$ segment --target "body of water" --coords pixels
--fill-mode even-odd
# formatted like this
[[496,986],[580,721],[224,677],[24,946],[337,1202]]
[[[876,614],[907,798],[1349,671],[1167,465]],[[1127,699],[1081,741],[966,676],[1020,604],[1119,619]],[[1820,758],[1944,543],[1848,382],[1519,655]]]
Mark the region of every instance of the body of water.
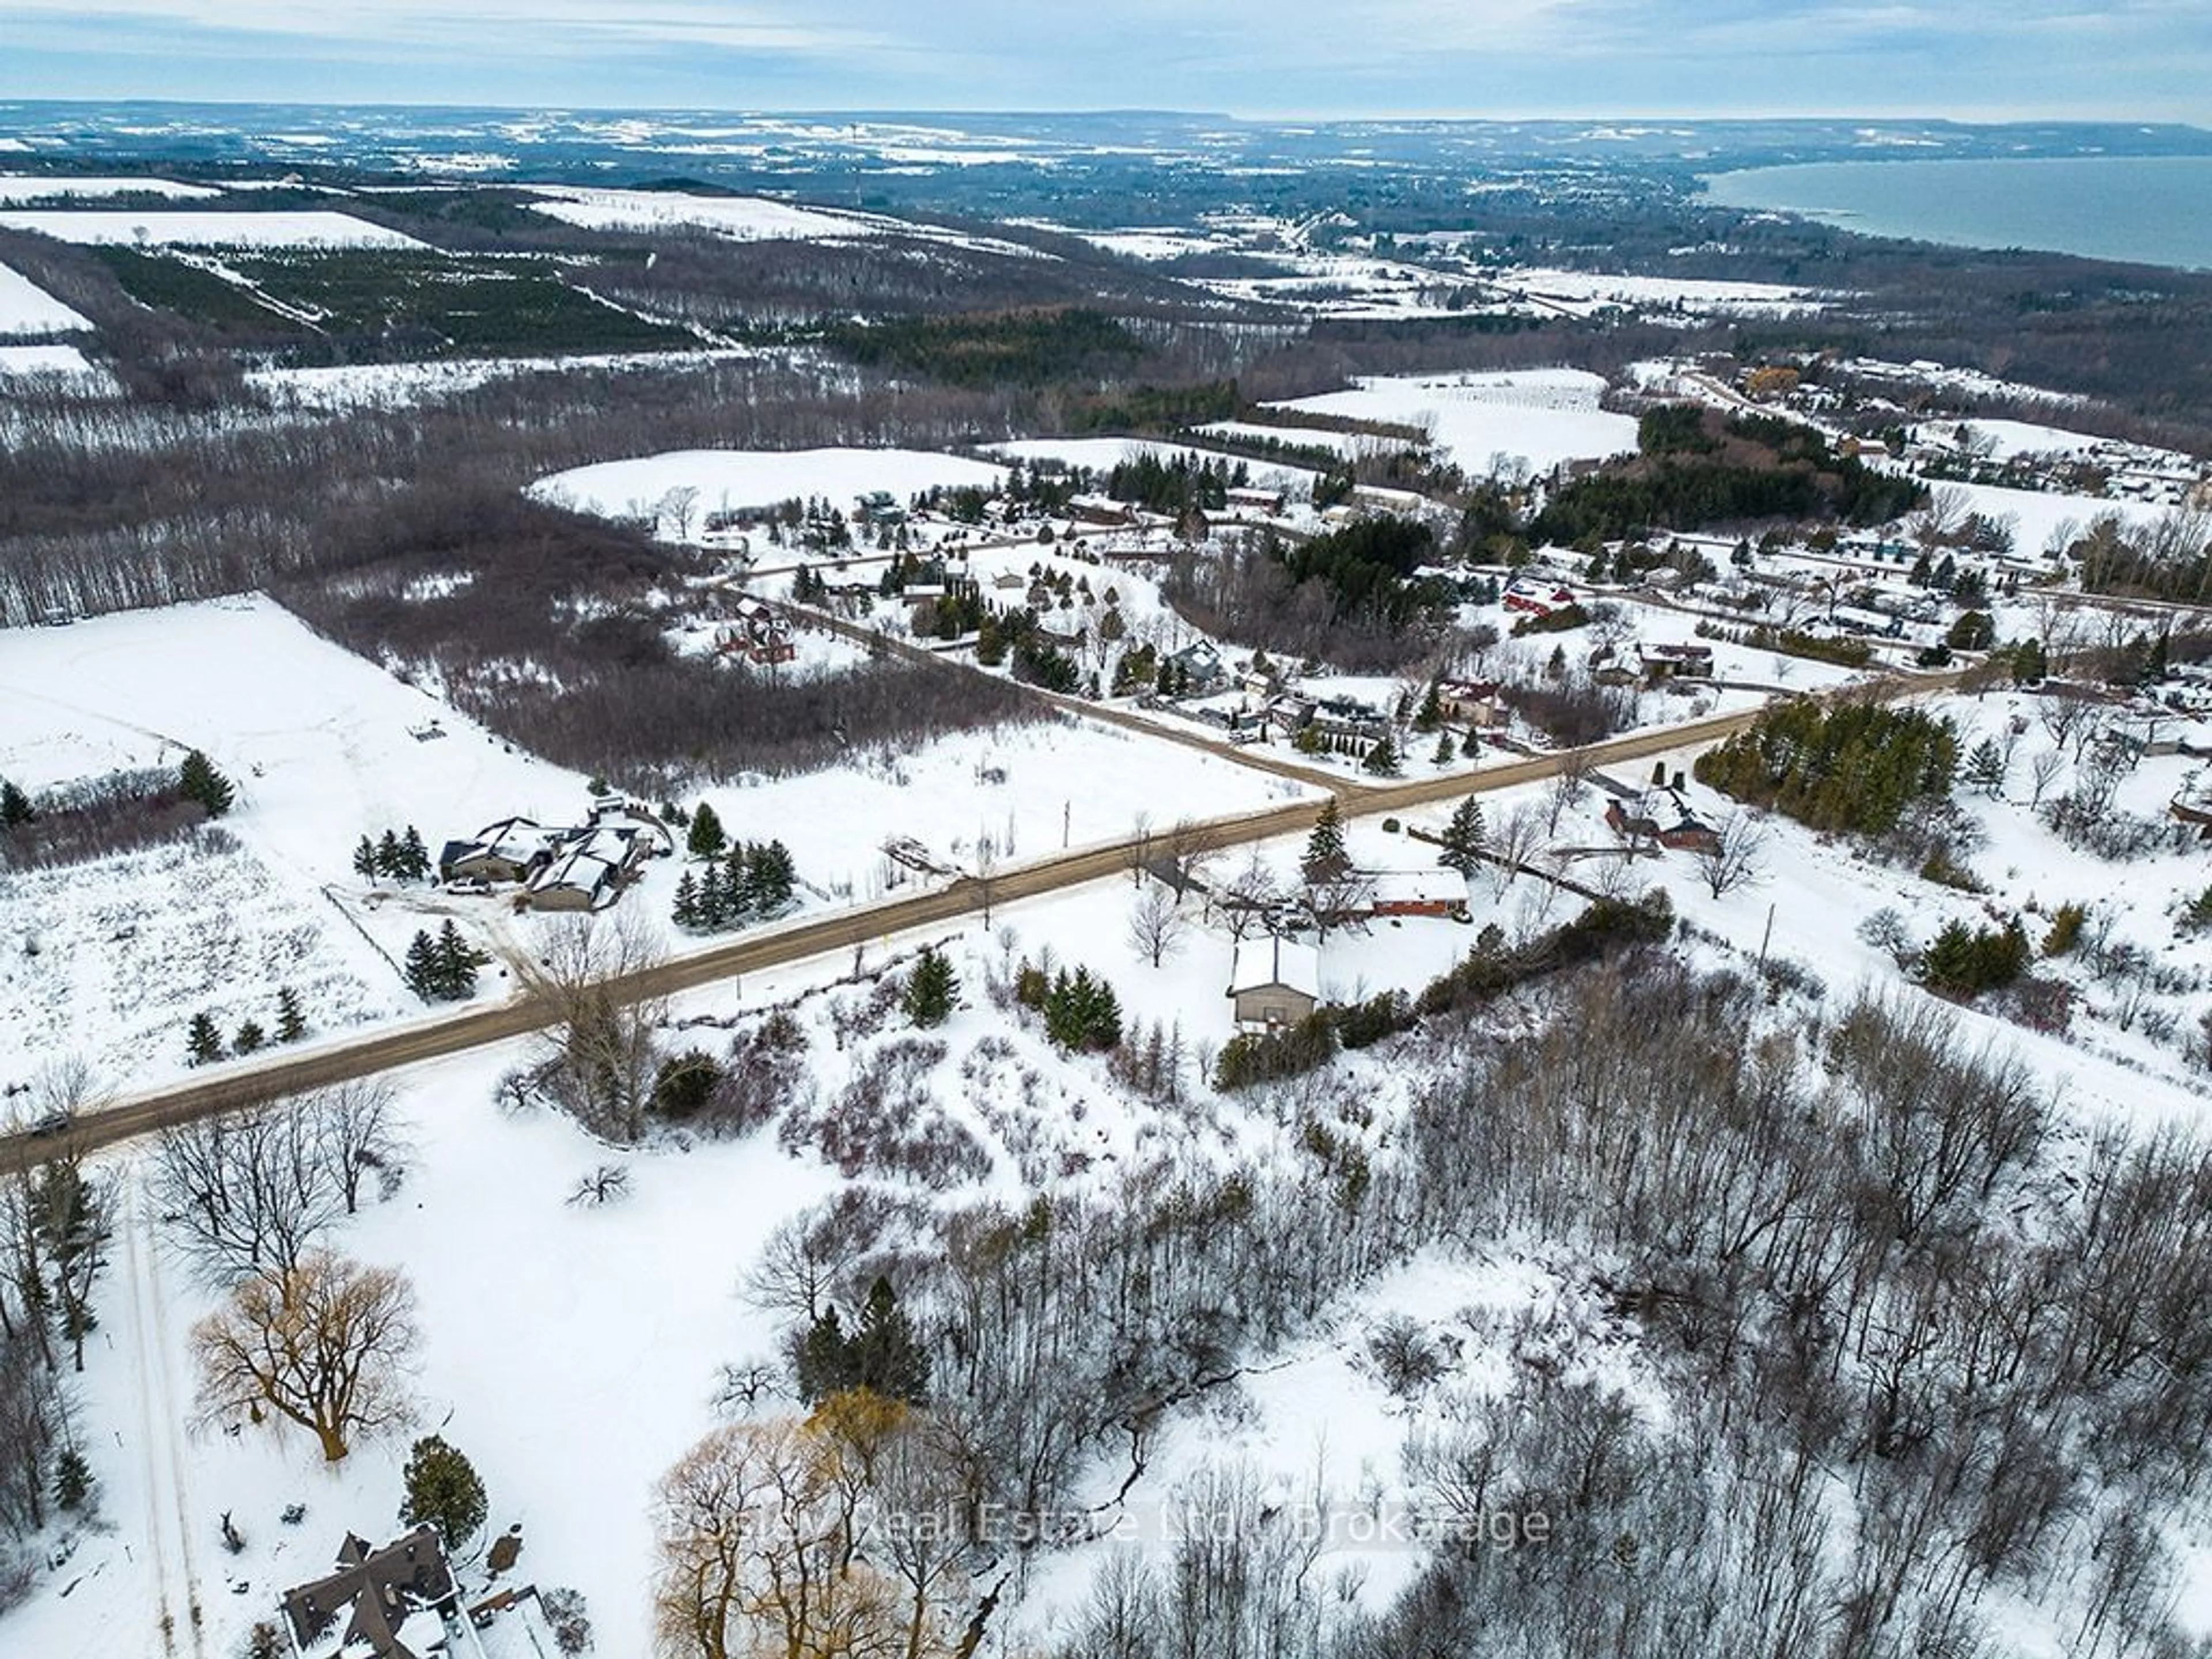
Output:
[[1708,184],[1708,198],[1719,205],[1794,212],[1852,231],[1974,247],[2033,249],[2185,269],[2212,270],[2212,156],[2063,158],[1823,163],[1757,169],[1717,175]]

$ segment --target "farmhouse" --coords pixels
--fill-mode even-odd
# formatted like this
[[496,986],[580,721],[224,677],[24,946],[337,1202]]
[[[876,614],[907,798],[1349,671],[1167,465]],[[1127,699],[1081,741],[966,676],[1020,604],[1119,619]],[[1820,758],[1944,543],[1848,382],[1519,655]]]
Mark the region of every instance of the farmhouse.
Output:
[[1283,511],[1285,500],[1285,492],[1279,489],[1240,486],[1228,489],[1224,493],[1225,504],[1232,509],[1264,514],[1270,516],[1278,515]]
[[1068,500],[1066,510],[1071,520],[1076,522],[1102,526],[1127,526],[1136,522],[1137,510],[1133,506],[1107,496],[1092,494],[1073,495]]
[[1718,847],[1718,833],[1692,811],[1677,788],[1655,787],[1626,799],[1617,796],[1608,801],[1604,818],[1615,833],[1633,843],[1653,843],[1671,850],[1706,851]]
[[1226,678],[1225,669],[1217,647],[1211,641],[1200,640],[1166,657],[1164,665],[1174,672],[1177,684],[1186,688],[1189,695],[1202,696],[1220,689]]
[[1500,683],[1493,681],[1448,680],[1438,683],[1438,707],[1444,720],[1475,727],[1492,727],[1504,725],[1508,719]]
[[757,598],[747,596],[735,600],[732,618],[716,630],[715,649],[725,653],[741,655],[757,665],[774,665],[792,660],[797,653],[789,622],[771,606]]
[[1577,603],[1577,595],[1564,583],[1541,581],[1521,576],[1507,586],[1501,597],[1504,609],[1540,617]]
[[1709,679],[1713,671],[1713,653],[1710,645],[1693,643],[1638,646],[1640,669],[1647,684],[1680,679]]
[[1235,949],[1227,994],[1232,1000],[1233,1016],[1238,1025],[1269,1028],[1293,1025],[1313,1012],[1319,999],[1319,955],[1313,947],[1272,935],[1238,942]]

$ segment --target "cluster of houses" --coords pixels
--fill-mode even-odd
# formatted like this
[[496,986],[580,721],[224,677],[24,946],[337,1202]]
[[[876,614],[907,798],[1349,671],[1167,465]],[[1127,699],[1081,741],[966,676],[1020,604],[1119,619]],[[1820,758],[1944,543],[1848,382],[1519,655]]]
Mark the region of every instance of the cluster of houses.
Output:
[[657,817],[636,802],[607,802],[594,808],[581,825],[550,827],[516,816],[483,828],[473,838],[447,842],[437,858],[440,878],[445,884],[482,890],[512,890],[516,908],[587,912],[611,906],[639,876],[647,860],[672,854],[673,839]]
[[560,1659],[562,1650],[534,1586],[506,1589],[471,1603],[464,1596],[434,1529],[425,1524],[379,1548],[349,1533],[338,1553],[333,1572],[288,1591],[281,1604],[283,1631],[295,1659]]

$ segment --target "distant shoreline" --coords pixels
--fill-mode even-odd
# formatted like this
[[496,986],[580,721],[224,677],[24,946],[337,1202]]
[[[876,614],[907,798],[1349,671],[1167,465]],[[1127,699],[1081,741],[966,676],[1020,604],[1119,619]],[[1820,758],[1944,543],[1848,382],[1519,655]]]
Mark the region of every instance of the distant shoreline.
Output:
[[1720,172],[1707,178],[1703,200],[1715,206],[1793,214],[1862,234],[1991,250],[2024,249],[2198,272],[2212,270],[2212,156],[2174,155],[1984,159],[1908,158],[1814,163]]

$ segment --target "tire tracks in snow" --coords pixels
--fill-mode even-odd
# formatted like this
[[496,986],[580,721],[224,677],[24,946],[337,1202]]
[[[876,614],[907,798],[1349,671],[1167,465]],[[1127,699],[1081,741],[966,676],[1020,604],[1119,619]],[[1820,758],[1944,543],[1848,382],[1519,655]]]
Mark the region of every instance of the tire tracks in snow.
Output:
[[189,1514],[174,1358],[171,1348],[166,1298],[160,1280],[160,1251],[150,1199],[134,1172],[132,1212],[124,1231],[130,1287],[129,1315],[138,1352],[142,1386],[135,1391],[145,1491],[147,1540],[155,1574],[155,1611],[164,1655],[173,1656],[186,1650],[197,1659],[206,1659],[206,1644]]

